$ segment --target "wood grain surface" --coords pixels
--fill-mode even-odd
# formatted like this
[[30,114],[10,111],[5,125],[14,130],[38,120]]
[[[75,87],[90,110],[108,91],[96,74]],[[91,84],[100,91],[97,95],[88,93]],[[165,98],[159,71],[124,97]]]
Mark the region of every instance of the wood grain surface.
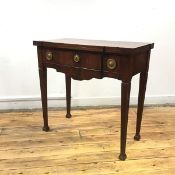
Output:
[[116,41],[98,40],[93,40],[81,39],[63,38],[64,39],[59,39],[43,41],[33,41],[33,45],[39,46],[50,47],[66,49],[71,49],[76,50],[74,49],[91,51],[100,52],[115,53],[122,53],[129,54],[133,53],[141,52],[152,49],[154,47],[154,43],[135,42],[121,41]]
[[127,154],[128,158],[124,161],[118,161],[120,132],[120,108],[110,108],[86,109],[72,110],[72,119],[65,118],[65,110],[56,111],[54,110],[49,110],[49,119],[51,132],[42,132],[42,114],[40,111],[20,112],[0,112],[0,175],[19,175],[17,174],[31,175],[36,174],[41,175],[45,174],[54,175],[126,175],[158,175],[174,175],[175,169],[175,107],[146,107],[144,110],[141,134],[142,137],[140,141],[134,141],[133,137],[135,133],[136,112],[136,108],[130,108],[129,114],[127,144]]

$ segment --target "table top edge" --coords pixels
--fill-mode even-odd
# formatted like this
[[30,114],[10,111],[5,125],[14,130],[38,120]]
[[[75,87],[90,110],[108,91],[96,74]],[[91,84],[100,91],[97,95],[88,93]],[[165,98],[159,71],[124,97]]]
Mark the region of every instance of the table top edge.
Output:
[[38,46],[46,47],[50,47],[66,49],[74,49],[91,51],[102,52],[105,50],[106,52],[117,53],[115,52],[134,53],[136,50],[137,52],[140,50],[149,50],[153,48],[154,48],[154,43],[133,42],[121,41],[112,41],[98,40],[94,40],[76,39],[70,39],[66,38],[68,39],[49,40],[43,41],[33,41],[33,45]]

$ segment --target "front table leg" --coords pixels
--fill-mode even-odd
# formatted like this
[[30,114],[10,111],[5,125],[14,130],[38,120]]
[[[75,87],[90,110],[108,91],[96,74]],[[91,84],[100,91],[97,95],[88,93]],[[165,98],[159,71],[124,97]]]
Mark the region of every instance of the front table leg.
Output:
[[70,108],[71,102],[71,77],[67,75],[65,75],[66,83],[66,101],[67,111],[66,118],[71,118]]
[[148,73],[146,72],[143,72],[141,73],[140,74],[139,92],[138,101],[137,118],[136,131],[136,133],[134,137],[135,140],[139,141],[140,139],[140,132],[141,126],[142,116],[144,104],[145,94],[147,81]]
[[123,82],[122,80],[121,91],[121,136],[120,140],[121,138],[120,145],[120,152],[119,159],[121,160],[125,160],[127,156],[125,152],[126,148],[127,129],[128,117],[129,104],[130,96],[130,91],[131,83],[129,82]]
[[40,84],[41,94],[42,104],[43,114],[43,118],[44,122],[43,131],[47,131],[46,132],[50,130],[48,124],[48,113],[47,98],[47,68],[45,67],[41,68],[39,68]]

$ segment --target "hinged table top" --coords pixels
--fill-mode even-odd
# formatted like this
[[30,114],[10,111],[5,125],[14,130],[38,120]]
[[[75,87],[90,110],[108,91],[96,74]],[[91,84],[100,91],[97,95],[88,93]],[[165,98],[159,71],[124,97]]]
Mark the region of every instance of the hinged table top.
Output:
[[77,39],[66,38],[64,39],[51,40],[43,41],[34,41],[33,44],[37,46],[49,47],[66,49],[81,50],[91,51],[100,52],[116,53],[125,54],[132,54],[149,50],[153,48],[155,43],[132,42],[120,41],[111,41],[99,40],[95,40]]

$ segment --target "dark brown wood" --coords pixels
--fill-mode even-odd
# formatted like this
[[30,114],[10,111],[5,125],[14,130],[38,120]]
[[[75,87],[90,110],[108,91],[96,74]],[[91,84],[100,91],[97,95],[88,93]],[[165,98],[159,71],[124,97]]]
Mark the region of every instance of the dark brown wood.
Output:
[[130,91],[131,83],[129,82],[122,82],[121,89],[121,130],[120,135],[121,133],[120,151],[119,159],[121,160],[125,160],[127,156],[125,152],[126,148],[127,129],[128,119],[129,102],[130,98]]
[[[119,158],[122,160],[126,160],[126,147],[127,127],[128,117],[129,103],[131,80],[134,75],[140,73],[140,85],[138,103],[137,122],[135,139],[138,140],[140,139],[140,132],[143,109],[145,95],[147,76],[148,69],[149,65],[150,51],[154,45],[153,43],[123,42],[92,40],[66,39],[59,39],[61,40],[43,41],[34,41],[33,44],[38,46],[38,57],[40,80],[44,124],[43,130],[48,131],[49,129],[48,123],[47,98],[47,68],[53,68],[60,72],[65,73],[66,85],[66,96],[67,112],[66,117],[69,118],[71,117],[70,109],[71,103],[71,78],[77,80],[88,80],[94,78],[102,79],[104,77],[108,77],[118,79],[122,81],[121,102],[121,150]],[[108,64],[110,59],[115,62],[115,67],[111,68]],[[75,59],[75,55],[77,59],[78,54],[78,60]]]
[[65,75],[66,83],[66,101],[67,109],[66,118],[71,118],[70,108],[71,102],[71,77],[69,75]]
[[59,48],[77,50],[84,50],[89,51],[102,52],[104,49],[106,53],[112,53],[129,54],[133,54],[146,51],[152,49],[154,46],[154,44],[152,43],[132,42],[116,41],[94,40],[76,39],[67,38],[69,39],[61,39],[46,41],[34,41],[33,44],[39,46],[54,48]]
[[41,96],[42,104],[43,114],[43,118],[44,122],[43,131],[47,131],[46,132],[50,130],[48,124],[48,111],[47,96],[47,69],[42,63],[42,57],[41,50],[38,46],[38,52],[39,68],[39,72],[40,82]]
[[[99,53],[93,53],[85,51],[74,51],[70,50],[54,49],[48,49],[50,48],[43,50],[43,55],[47,55],[45,54],[49,51],[52,52],[53,56],[53,59],[51,60],[44,59],[45,62],[48,63],[56,64],[60,65],[64,65],[72,67],[85,68],[89,69],[100,70],[101,68],[101,54]],[[75,62],[73,58],[75,54],[78,54],[80,58],[80,60],[79,62]]]
[[50,65],[46,64],[50,67],[55,67],[58,72],[62,72],[68,74],[66,75],[70,75],[73,79],[78,80],[89,80],[93,78],[97,78],[100,79],[101,77],[101,71],[98,71],[85,69],[74,67],[63,66],[59,65],[54,65],[56,66],[49,64]]
[[138,101],[137,116],[136,129],[136,133],[134,137],[134,139],[138,141],[139,139],[140,141],[140,132],[141,126],[142,116],[144,104],[145,95],[147,80],[148,74],[147,72],[144,72],[140,73],[139,91]]

